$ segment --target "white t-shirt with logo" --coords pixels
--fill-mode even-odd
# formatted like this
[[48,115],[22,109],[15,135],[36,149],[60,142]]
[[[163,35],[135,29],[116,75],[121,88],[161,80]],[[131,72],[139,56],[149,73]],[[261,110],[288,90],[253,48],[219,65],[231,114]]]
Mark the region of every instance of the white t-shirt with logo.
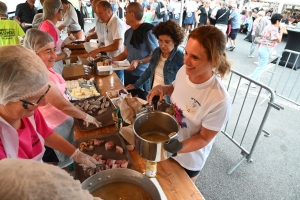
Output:
[[[200,132],[202,126],[209,130],[220,131],[222,127],[228,119],[231,111],[231,99],[222,83],[220,78],[214,74],[209,80],[201,84],[195,84],[191,82],[186,74],[186,69],[185,65],[178,71],[176,78],[173,83],[174,90],[171,96],[171,101],[175,106],[175,110],[179,111],[180,108],[182,112],[181,117],[176,116],[177,120],[181,127],[179,131],[179,142],[201,133]],[[215,138],[213,138],[210,143],[201,149],[191,152],[178,154],[174,159],[183,167],[190,170],[197,171],[202,169],[209,154]]]

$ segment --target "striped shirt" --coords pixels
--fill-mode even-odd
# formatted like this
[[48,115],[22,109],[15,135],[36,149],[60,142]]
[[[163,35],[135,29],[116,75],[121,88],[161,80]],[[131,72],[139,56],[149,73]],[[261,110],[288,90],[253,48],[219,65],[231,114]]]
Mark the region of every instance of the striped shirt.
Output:
[[25,22],[26,23],[32,24],[33,19],[35,15],[36,13],[37,15],[37,8],[35,7],[34,6],[31,10],[30,6],[27,1],[24,3],[18,4],[16,8],[15,15],[16,16],[18,16],[21,23]]

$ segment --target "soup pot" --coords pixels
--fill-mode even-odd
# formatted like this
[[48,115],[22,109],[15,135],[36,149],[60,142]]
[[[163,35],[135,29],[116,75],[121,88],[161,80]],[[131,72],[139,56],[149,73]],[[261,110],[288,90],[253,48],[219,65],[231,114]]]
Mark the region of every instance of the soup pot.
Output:
[[[172,156],[172,154],[164,149],[164,143],[171,143],[177,140],[178,136],[177,135],[179,129],[179,125],[177,121],[174,117],[167,113],[160,111],[157,110],[145,112],[138,114],[133,124],[133,129],[135,141],[135,148],[139,155],[145,159],[153,162],[157,162],[165,160]],[[167,138],[163,141],[158,141],[146,139],[142,138],[149,134],[156,135],[165,136],[161,138]]]
[[149,178],[142,174],[134,170],[130,169],[127,169],[120,168],[116,169],[109,169],[96,174],[92,176],[85,180],[82,184],[82,189],[87,189],[90,193],[103,186],[107,184],[113,183],[116,182],[126,182],[135,184],[147,191],[154,200],[161,200],[161,197],[157,188],[155,185]]

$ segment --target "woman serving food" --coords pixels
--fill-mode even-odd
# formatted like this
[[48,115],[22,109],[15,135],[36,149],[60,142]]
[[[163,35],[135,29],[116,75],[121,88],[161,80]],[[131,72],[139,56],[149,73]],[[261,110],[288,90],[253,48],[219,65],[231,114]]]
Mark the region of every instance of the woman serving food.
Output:
[[230,70],[230,65],[227,59],[225,51],[226,42],[225,35],[218,29],[213,26],[201,26],[190,33],[188,41],[185,48],[184,65],[180,68],[174,81],[168,85],[158,85],[148,92],[147,100],[151,105],[153,96],[160,96],[160,101],[166,95],[170,96],[173,104],[177,120],[181,127],[178,134],[179,140],[176,146],[165,145],[165,150],[174,153],[179,153],[174,158],[185,170],[192,180],[195,181],[204,165],[211,149],[216,135],[221,129],[223,125],[228,119],[231,109],[231,100],[221,81],[221,80]]
[[46,105],[46,99],[45,97],[50,90],[49,79],[49,73],[42,60],[33,52],[19,45],[14,46],[6,46],[0,48],[0,134],[0,160],[6,158],[15,158],[30,159],[42,161],[45,150],[44,145],[61,152],[72,158],[76,162],[95,169],[96,160],[90,156],[81,152],[63,138],[55,131],[48,127],[42,115],[37,107]]
[[[74,141],[73,127],[74,121],[73,117],[84,120],[88,123],[93,123],[98,127],[102,125],[94,118],[73,105],[69,101],[64,93],[66,88],[66,83],[60,74],[56,73],[52,68],[54,66],[55,60],[57,56],[55,52],[55,47],[53,38],[47,33],[37,29],[31,28],[33,29],[28,30],[24,39],[24,46],[33,51],[40,57],[46,66],[48,70],[49,78],[49,84],[51,87],[48,92],[45,96],[47,103],[45,106],[40,106],[39,109],[45,119],[48,126],[53,129],[57,132],[65,139],[71,143],[75,142]],[[57,157],[59,161],[58,165],[63,168],[71,164],[72,160],[67,156],[58,151],[55,151]]]

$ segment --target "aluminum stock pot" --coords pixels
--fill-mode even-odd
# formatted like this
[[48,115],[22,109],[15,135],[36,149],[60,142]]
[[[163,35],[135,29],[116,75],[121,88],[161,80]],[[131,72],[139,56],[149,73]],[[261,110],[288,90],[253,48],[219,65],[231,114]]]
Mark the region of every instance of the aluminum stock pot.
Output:
[[[157,188],[155,185],[149,178],[142,174],[134,170],[130,169],[125,169],[120,168],[116,169],[111,169],[105,170],[92,176],[85,180],[82,184],[82,189],[86,189],[87,190],[91,193],[101,187],[111,183],[121,182],[125,182],[132,183],[139,186],[145,190],[151,196],[153,200],[161,200],[161,197]],[[115,188],[117,193],[118,189],[119,188]]]
[[[156,111],[151,111],[138,114],[133,124],[133,128],[135,141],[135,148],[139,155],[145,159],[150,161],[157,162],[165,160],[172,156],[172,153],[168,152],[163,148],[165,143],[171,142],[177,138],[177,134],[179,130],[179,125],[177,121],[174,117],[167,113],[161,111],[155,110]],[[167,138],[164,141],[158,140],[157,141],[153,140],[145,139],[147,135],[159,135],[163,138]],[[169,134],[174,133],[171,135]]]

